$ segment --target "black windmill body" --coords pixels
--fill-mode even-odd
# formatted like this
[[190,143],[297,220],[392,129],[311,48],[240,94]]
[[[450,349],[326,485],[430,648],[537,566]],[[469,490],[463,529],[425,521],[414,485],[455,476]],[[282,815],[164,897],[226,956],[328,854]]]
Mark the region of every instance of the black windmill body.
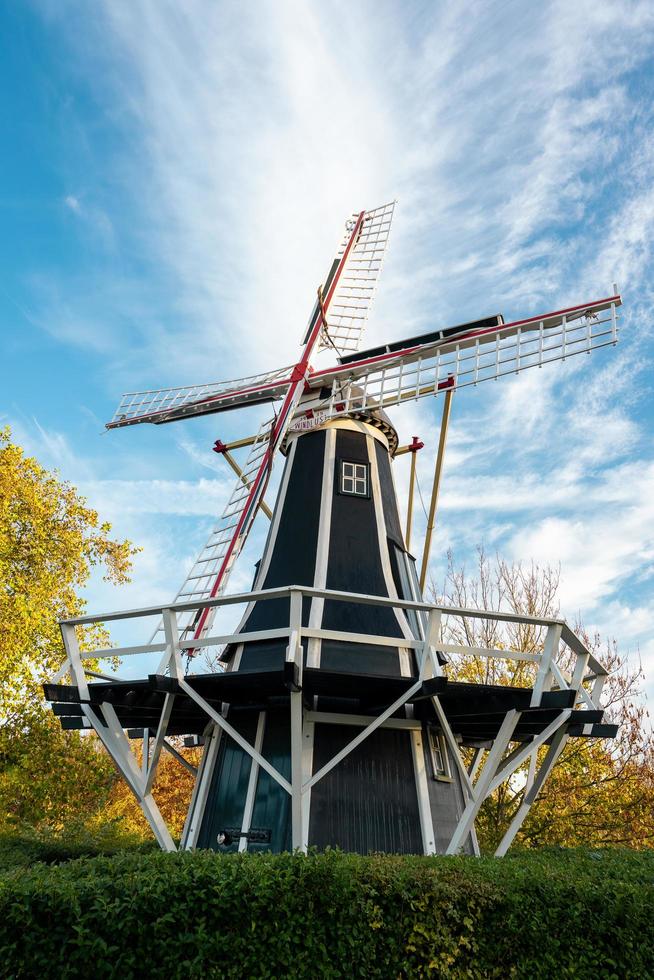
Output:
[[[552,765],[564,736],[610,733],[596,710],[574,725],[576,693],[553,689],[549,666],[531,690],[455,683],[447,679],[440,632],[440,609],[423,601],[413,558],[405,544],[392,474],[399,438],[385,410],[414,399],[462,388],[616,342],[617,296],[506,324],[500,315],[365,351],[358,350],[388,240],[394,204],[352,216],[313,309],[297,364],[235,382],[126,394],[109,429],[150,421],[156,424],[268,402],[278,403],[275,415],[254,437],[239,442],[251,448],[242,471],[223,442],[215,446],[237,473],[236,485],[219,523],[153,637],[154,648],[164,653],[158,672],[141,681],[86,684],[78,664],[73,686],[45,685],[64,727],[93,727],[134,790],[162,847],[175,847],[150,794],[158,757],[169,735],[198,736],[204,747],[182,841],[183,847],[250,850],[337,846],[357,852],[434,853],[477,850],[473,823],[484,793],[474,790],[458,749],[461,743],[489,756],[477,785],[490,792],[494,766],[509,772],[504,750],[519,760],[530,745],[552,744]],[[230,573],[260,509],[270,516],[270,529],[242,619],[221,652],[218,667],[202,675],[197,669],[203,646],[219,643],[210,630]],[[144,756],[155,730],[154,757],[141,778],[129,767],[124,731],[143,738]],[[286,456],[274,512],[263,501],[277,451]],[[336,364],[315,370],[310,361],[320,349],[336,351]],[[71,665],[76,656],[68,624],[63,627]],[[553,622],[547,632],[558,645],[562,627]]]
[[[410,600],[420,597],[413,557],[405,550],[392,473],[392,455],[397,447],[397,435],[383,412],[331,420],[321,427],[293,434],[286,447],[287,457],[276,507],[253,589],[272,589],[293,583],[328,590]],[[377,713],[395,678],[415,680],[418,674],[413,650],[403,645],[422,634],[416,615],[390,606],[360,605],[315,597],[303,601],[302,625],[336,633],[333,639],[307,639],[303,645],[305,701],[317,713],[336,717],[343,723],[314,723],[305,735],[316,771],[358,733],[346,721],[348,715],[370,716]],[[417,778],[433,768],[428,742],[411,730],[381,729],[342,761],[312,790],[307,831],[308,846],[336,846],[353,851],[423,852]],[[211,848],[224,828],[242,826],[251,763],[246,751],[224,739],[214,762],[214,775],[197,844]],[[270,777],[258,778],[251,826],[271,832],[271,843],[248,845],[279,850],[291,848],[290,799]],[[287,704],[254,711],[248,707],[233,715],[247,737],[263,730],[263,750],[290,776],[290,739]],[[228,647],[223,655],[227,671],[251,672],[255,686],[261,672],[285,670],[286,641],[253,641]],[[435,845],[443,850],[463,806],[463,794],[450,764],[430,788],[444,832]],[[252,602],[236,632],[246,633],[283,627],[289,620],[289,599]],[[349,633],[398,638],[394,647],[344,641],[337,637]],[[400,714],[414,716],[408,707]]]

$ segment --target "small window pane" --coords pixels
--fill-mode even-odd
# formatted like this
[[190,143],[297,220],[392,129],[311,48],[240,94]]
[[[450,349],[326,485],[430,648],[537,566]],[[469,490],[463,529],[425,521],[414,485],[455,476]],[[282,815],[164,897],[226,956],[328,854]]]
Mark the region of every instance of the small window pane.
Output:
[[340,488],[342,493],[352,495],[368,497],[368,464],[362,464],[345,461],[341,461],[341,475]]
[[429,744],[431,752],[431,759],[434,779],[447,780],[451,780],[451,774],[449,766],[449,758],[443,734],[429,731]]
[[435,772],[439,775],[443,775],[445,772],[445,768],[442,755],[440,741],[437,737],[433,737],[433,748],[435,767]]

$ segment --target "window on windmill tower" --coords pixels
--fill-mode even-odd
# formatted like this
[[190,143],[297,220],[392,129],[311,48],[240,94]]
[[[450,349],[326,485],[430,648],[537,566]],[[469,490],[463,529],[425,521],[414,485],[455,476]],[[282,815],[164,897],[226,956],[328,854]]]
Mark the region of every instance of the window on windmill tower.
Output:
[[437,780],[446,781],[451,781],[451,772],[448,752],[444,736],[433,729],[430,728],[428,734],[428,742],[432,771],[432,778]]
[[365,497],[369,497],[369,464],[365,463],[358,463],[350,461],[341,460],[340,491],[344,494]]

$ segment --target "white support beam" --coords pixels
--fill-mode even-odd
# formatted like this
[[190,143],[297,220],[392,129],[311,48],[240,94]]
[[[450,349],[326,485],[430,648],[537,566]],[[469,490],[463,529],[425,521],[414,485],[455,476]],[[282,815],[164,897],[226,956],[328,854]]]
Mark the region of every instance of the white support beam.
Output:
[[88,668],[84,668],[84,672],[87,677],[110,682],[127,680],[129,679],[116,674],[109,674]]
[[522,802],[509,827],[503,837],[495,853],[495,857],[501,857],[505,855],[551,771],[567,742],[567,727],[564,723],[557,731],[542,763],[534,779],[533,785],[526,792]]
[[[71,670],[70,663],[67,656],[64,662],[56,673],[50,678],[48,682],[52,684],[58,684],[63,678]],[[73,677],[74,680],[74,674]]]
[[[573,649],[586,649],[580,639],[574,634],[563,620],[531,616],[499,610],[486,610],[449,606],[415,600],[406,600],[370,594],[345,592],[337,590],[297,585],[293,584],[283,587],[222,596],[212,599],[181,601],[166,606],[146,607],[116,612],[107,612],[82,616],[61,621],[61,625],[81,625],[149,617],[161,616],[164,608],[169,608],[177,613],[187,611],[233,605],[246,605],[252,602],[287,598],[292,590],[300,591],[303,596],[359,604],[428,612],[432,609],[440,610],[444,615],[468,618],[546,627],[555,624],[561,625],[564,642]],[[593,670],[603,672],[602,665],[591,656],[589,663]]]
[[[241,836],[238,847],[239,852],[246,852],[248,843],[246,835],[250,830],[258,782],[259,768],[258,763],[252,758],[241,827]],[[266,721],[266,713],[262,710],[258,716],[254,747],[258,754],[262,752],[263,741]]]
[[89,705],[83,703],[82,708],[85,715],[118,769],[135,796],[161,848],[166,851],[176,851],[177,849],[163,818],[151,794],[145,793],[142,775],[112,705],[106,703],[100,706],[107,725],[102,725]]
[[464,792],[469,799],[474,799],[474,789],[470,775],[469,775],[461,755],[460,748],[453,733],[446,715],[438,697],[433,695],[431,701],[436,713],[444,736],[449,749],[460,775]]
[[[314,747],[315,725],[313,721],[308,720],[309,713],[305,712],[302,765],[303,773],[303,783],[311,777],[313,769],[313,755]],[[302,817],[303,835],[302,850],[306,853],[309,843],[310,816],[311,800],[311,789],[302,794],[302,802],[303,810]]]
[[548,627],[541,661],[534,686],[531,701],[531,706],[536,707],[540,705],[543,693],[551,686],[552,663],[554,662],[554,657],[557,652],[562,632],[562,626],[558,623],[554,623]]
[[559,714],[538,736],[534,736],[530,742],[518,748],[501,762],[487,790],[487,796],[498,788],[504,781],[512,775],[527,758],[531,757],[536,758],[537,751],[570,717],[571,709],[566,709]]
[[303,824],[304,814],[302,791],[304,777],[303,770],[303,728],[304,716],[302,686],[303,660],[302,635],[302,593],[298,590],[290,590],[290,624],[289,641],[286,653],[286,661],[295,665],[300,690],[290,692],[290,737],[291,759],[291,811],[292,849],[303,851],[305,846],[305,836]]
[[459,655],[490,658],[513,661],[539,663],[541,655],[506,649],[479,647],[472,647],[463,644],[443,643],[439,643],[439,650],[444,653],[453,653]]
[[149,728],[143,728],[142,747],[142,760],[141,765],[144,778],[146,778],[150,760],[150,732]]
[[144,779],[136,757],[121,725],[114,707],[111,703],[105,702],[100,705],[100,709],[105,721],[109,736],[114,745],[114,751],[121,759],[124,765],[131,774],[132,781],[140,796],[144,797],[149,794],[149,789]]
[[519,711],[512,709],[505,716],[497,736],[494,741],[483,767],[473,788],[473,796],[468,802],[459,821],[446,851],[447,855],[456,854],[463,845],[473,825],[478,812],[487,794],[489,787],[512,736],[521,715]]
[[428,614],[427,626],[425,633],[424,643],[420,652],[420,678],[424,678],[427,665],[430,662],[434,676],[443,676],[443,670],[438,660],[436,650],[439,646],[441,638],[442,612],[437,609],[431,609]]
[[91,651],[86,651],[81,653],[81,660],[98,659],[122,658],[126,656],[139,655],[139,654],[160,652],[165,649],[165,644],[160,643],[156,644],[132,645],[125,647],[115,647],[101,648]]
[[165,651],[159,666],[157,673],[163,673],[167,666],[170,676],[179,680],[184,677],[179,641],[179,634],[176,611],[171,608],[166,608],[161,611],[165,640]]
[[484,748],[480,746],[474,749],[471,761],[467,771],[471,782],[474,782],[480,765],[482,760]]
[[198,768],[191,763],[166,739],[163,740],[162,748],[175,759],[178,763],[195,777],[197,777],[198,772]]
[[156,734],[150,756],[150,763],[147,770],[144,790],[147,794],[151,791],[156,775],[160,756],[172,711],[175,696],[174,694],[166,693]]
[[291,692],[290,699],[290,726],[291,756],[291,785],[292,849],[303,851],[305,838],[303,823],[303,803],[302,799],[303,789],[303,696],[301,692]]
[[577,690],[581,689],[588,665],[590,657],[589,652],[576,653],[576,661],[570,685],[572,689]]
[[288,794],[292,795],[291,785],[279,771],[273,766],[218,712],[188,684],[186,680],[182,679],[178,681],[181,690],[200,706],[211,719],[228,735],[278,783]]
[[414,773],[423,847],[423,854],[432,855],[436,853],[434,832],[430,799],[429,798],[428,779],[425,762],[422,731],[412,731],[409,735],[411,746]]
[[83,701],[88,701],[89,697],[88,683],[85,675],[75,626],[67,623],[61,623],[60,627],[72,678],[77,686],[80,696]]
[[186,819],[179,849],[190,850],[195,848],[204,813],[207,798],[213,775],[215,761],[219,746],[222,732],[218,727],[211,723],[211,727],[205,736],[205,745],[189,808]]
[[533,786],[537,765],[537,750],[533,750],[529,757],[529,764],[526,781],[526,790],[528,791]]
[[218,646],[275,639],[281,639],[289,637],[289,627],[250,631],[233,634],[214,635],[195,639],[180,640],[179,647],[181,651],[192,649],[203,649],[207,647]]
[[600,701],[603,688],[608,676],[609,675],[605,672],[597,675],[593,683],[591,691],[591,698],[594,708],[600,708]]
[[294,588],[290,593],[290,606],[289,621],[290,625],[289,634],[289,640],[286,652],[286,661],[295,663],[301,673],[302,664],[302,592]]
[[[352,715],[344,713],[317,711],[306,711],[305,716],[305,722],[324,724],[343,725],[355,727],[365,727],[375,720],[372,715]],[[408,730],[421,730],[423,724],[416,719],[400,718],[389,718],[380,727],[387,729]]]

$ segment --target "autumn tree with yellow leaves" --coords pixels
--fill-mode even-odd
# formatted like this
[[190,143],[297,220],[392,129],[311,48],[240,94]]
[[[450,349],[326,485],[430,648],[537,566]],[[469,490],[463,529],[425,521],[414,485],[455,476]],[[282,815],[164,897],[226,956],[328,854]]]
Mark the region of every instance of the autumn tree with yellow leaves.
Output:
[[[32,828],[56,831],[80,822],[86,823],[100,812],[115,781],[112,767],[95,742],[76,733],[64,733],[45,705],[41,685],[63,663],[64,653],[58,620],[82,614],[86,605],[79,594],[95,567],[102,568],[105,578],[117,584],[127,581],[135,548],[128,542],[110,538],[110,524],[102,523],[96,513],[68,482],[49,472],[12,442],[9,428],[0,429],[0,830]],[[108,639],[101,629],[81,631],[84,648]]]
[[[601,704],[619,729],[616,739],[570,739],[517,837],[516,846],[624,846],[637,848],[654,847],[654,750],[649,733],[648,714],[642,690],[643,674],[640,662],[622,656],[615,641],[588,635],[581,624],[576,624],[575,631],[609,672]],[[467,575],[465,568],[457,567],[450,552],[446,580],[437,601],[459,607],[507,611],[537,618],[558,618],[559,570],[507,562],[498,557],[492,562],[480,548],[474,573]],[[447,640],[457,644],[534,653],[542,651],[543,630],[530,625],[499,623],[495,620],[450,619],[446,624]],[[533,685],[533,663],[465,656],[454,658],[447,671],[450,677],[479,683],[521,686]],[[494,850],[519,806],[526,770],[526,763],[522,775],[501,785],[483,805],[476,823],[482,849]]]

